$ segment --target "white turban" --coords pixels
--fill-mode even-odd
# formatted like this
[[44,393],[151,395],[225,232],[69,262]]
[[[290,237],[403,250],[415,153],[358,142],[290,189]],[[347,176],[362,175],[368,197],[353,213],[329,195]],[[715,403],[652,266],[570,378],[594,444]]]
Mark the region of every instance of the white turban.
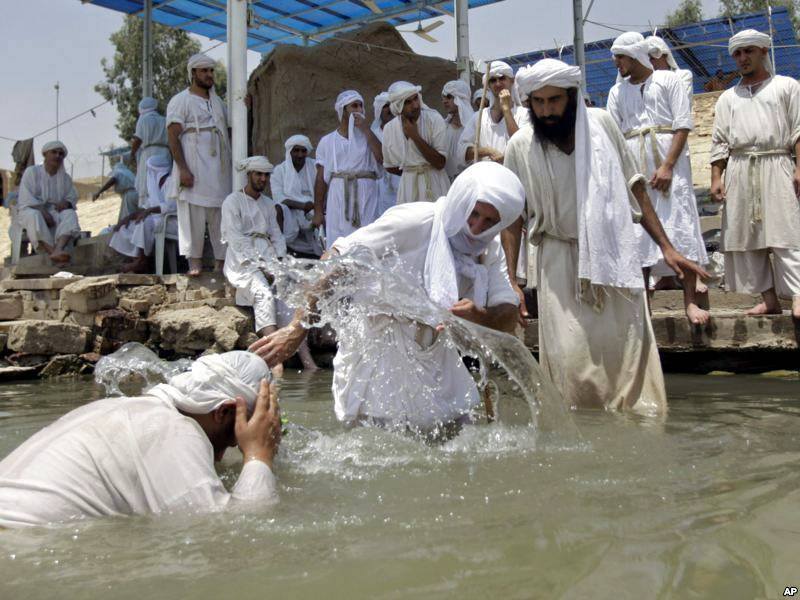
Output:
[[373,132],[381,130],[381,114],[384,106],[389,103],[389,92],[382,92],[375,96],[373,103],[373,121],[371,127]]
[[445,84],[442,91],[443,96],[451,95],[458,109],[459,117],[462,126],[467,123],[474,113],[474,110],[471,104],[470,99],[471,94],[469,85],[464,81],[459,79],[450,81]]
[[289,137],[286,141],[284,145],[286,151],[289,152],[296,146],[300,146],[305,147],[308,152],[310,152],[313,150],[313,146],[310,140],[307,136],[301,134],[297,134]]
[[397,81],[390,85],[388,90],[390,107],[391,112],[396,116],[401,114],[405,101],[415,95],[419,94],[422,90],[422,86],[417,86],[405,81]]
[[671,70],[678,70],[679,68],[668,44],[660,36],[649,36],[644,40],[647,42],[649,55],[654,58],[659,58],[665,55],[668,64]]
[[191,82],[192,74],[192,70],[198,68],[216,68],[216,62],[210,57],[202,53],[197,53],[190,57],[187,62],[187,68],[189,79]]
[[[748,29],[739,32],[730,38],[728,46],[729,54],[732,56],[737,49],[753,46],[761,48],[770,48],[772,44],[772,39],[768,34],[762,33],[752,29]],[[765,65],[770,74],[774,74],[774,68],[768,56]]]
[[546,58],[539,61],[532,66],[527,66],[520,69],[517,74],[516,81],[521,94],[528,96],[532,92],[547,86],[552,86],[562,88],[569,88],[580,87],[581,81],[581,71],[579,67],[567,65],[561,61],[554,59]]
[[237,162],[236,169],[238,171],[243,171],[247,173],[253,172],[268,173],[266,174],[272,173],[274,167],[265,156],[252,156]]
[[641,34],[637,32],[626,32],[615,39],[610,49],[612,55],[622,55],[627,56],[637,61],[648,69],[654,70],[649,58],[649,45]]
[[484,89],[480,88],[473,93],[472,97],[472,101],[474,102],[479,99],[483,97],[483,90]]
[[243,398],[251,410],[254,408],[261,380],[270,378],[270,372],[264,361],[254,354],[243,351],[234,351],[225,353],[204,356],[193,362],[190,370],[172,377],[167,384],[159,384],[146,393],[170,402],[178,409],[190,414],[208,414],[227,402],[234,401],[238,397]]
[[68,152],[66,147],[60,140],[56,140],[45,143],[41,151],[43,155],[48,152],[52,150],[61,149],[64,153],[65,158]]
[[354,90],[347,90],[339,94],[335,102],[335,108],[339,122],[341,121],[343,116],[343,111],[346,106],[356,101],[361,101],[363,105],[363,98],[360,93]]
[[[502,61],[496,60],[491,62],[490,68],[488,76],[489,79],[504,76],[514,80],[514,72],[510,65]],[[516,84],[510,90],[512,97],[513,104],[517,106],[521,105],[521,102]],[[494,95],[490,88],[487,88],[487,105],[491,106],[494,101]],[[484,73],[482,80],[483,85],[486,85],[487,79],[486,73]]]
[[142,115],[156,110],[158,105],[157,101],[151,97],[145,97],[138,103],[138,114]]
[[[515,174],[506,167],[490,161],[472,164],[456,178],[445,197],[439,198],[434,205],[434,216],[432,230],[424,267],[424,281],[426,290],[431,300],[447,310],[459,299],[457,274],[461,274],[474,281],[474,303],[480,307],[486,306],[488,290],[488,274],[484,265],[475,262],[474,258],[482,254],[491,241],[504,229],[511,225],[521,214],[524,206],[525,196],[523,185]],[[478,236],[471,234],[467,221],[478,201],[489,203],[497,209],[500,216],[500,222]]]

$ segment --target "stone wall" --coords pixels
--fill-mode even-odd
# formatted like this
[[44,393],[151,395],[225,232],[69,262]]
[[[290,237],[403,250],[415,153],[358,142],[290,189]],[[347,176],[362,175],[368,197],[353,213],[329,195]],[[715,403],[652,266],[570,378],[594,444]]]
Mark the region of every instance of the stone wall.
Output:
[[688,139],[692,166],[694,186],[697,191],[703,193],[710,187],[710,180],[711,172],[709,159],[710,159],[711,138],[713,127],[715,104],[722,92],[712,92],[694,95],[693,104],[694,129]]

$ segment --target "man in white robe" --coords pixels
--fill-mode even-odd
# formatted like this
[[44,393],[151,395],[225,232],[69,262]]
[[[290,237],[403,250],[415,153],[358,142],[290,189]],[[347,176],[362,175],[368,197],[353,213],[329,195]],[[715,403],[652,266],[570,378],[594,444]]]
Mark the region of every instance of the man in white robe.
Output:
[[654,35],[645,38],[648,48],[649,58],[654,70],[668,70],[674,72],[684,84],[691,104],[693,96],[693,74],[691,70],[685,69],[681,69],[677,63],[669,46],[663,38]]
[[148,206],[147,199],[148,188],[147,181],[147,161],[155,155],[167,159],[171,159],[168,142],[165,117],[157,112],[158,104],[153,97],[145,97],[139,103],[138,108],[139,116],[137,120],[135,132],[131,140],[131,155],[136,162],[137,167],[136,178],[136,188],[141,206]]
[[78,197],[71,178],[64,169],[63,164],[68,150],[61,141],[52,141],[45,144],[42,149],[44,160],[43,164],[30,166],[24,171],[19,190],[17,216],[18,226],[26,231],[28,239],[36,252],[48,254],[51,261],[56,264],[66,264],[71,259],[67,246],[81,234],[76,210]]
[[175,164],[168,185],[167,198],[177,200],[179,233],[179,252],[189,260],[189,276],[197,276],[201,273],[206,224],[216,261],[216,269],[221,271],[225,257],[225,246],[220,239],[221,203],[231,190],[231,157],[226,107],[214,90],[214,60],[203,54],[195,54],[188,60],[188,70],[191,83],[190,87],[174,96],[169,102],[166,117],[170,150]]
[[492,61],[488,77],[487,107],[478,112],[466,123],[460,139],[460,153],[466,164],[471,164],[475,161],[474,149],[478,123],[480,121],[478,160],[489,159],[502,164],[507,142],[520,128],[529,123],[529,116],[527,110],[521,106],[521,101],[514,87],[514,73],[510,66],[502,61]]
[[149,271],[149,257],[153,254],[156,230],[167,226],[166,234],[177,235],[177,225],[174,219],[167,219],[165,224],[166,215],[175,214],[177,209],[176,202],[166,198],[164,191],[166,182],[172,168],[172,157],[157,154],[150,157],[146,165],[148,190],[145,205],[119,222],[114,228],[114,232],[109,243],[110,247],[122,255],[133,259],[122,266],[122,272],[145,273]]
[[[248,507],[256,509],[274,504],[279,499],[272,464],[280,442],[281,424],[277,392],[266,383],[270,373],[262,360],[251,353],[239,351],[201,357],[190,369],[136,397],[114,397],[95,401],[71,411],[24,442],[0,462],[0,527],[17,527],[52,525],[81,519],[112,516],[201,512]],[[232,492],[228,492],[214,469],[214,461],[220,461],[227,448],[239,445],[244,464]]]
[[725,91],[717,100],[711,150],[712,176],[711,195],[714,200],[723,202],[722,243],[725,259],[725,284],[732,291],[762,295],[763,301],[747,314],[777,314],[781,312],[779,297],[792,298],[792,316],[800,320],[800,184],[800,167],[791,155],[800,156],[800,85],[796,80],[775,74],[769,58],[770,36],[746,29],[730,38],[729,49],[743,78],[734,88]]
[[432,202],[447,193],[450,181],[445,169],[447,148],[446,123],[438,112],[427,107],[421,99],[421,87],[402,81],[392,83],[389,89],[390,110],[397,117],[386,125],[383,131],[383,167],[388,171],[401,177],[397,195],[397,204],[421,201]]
[[297,257],[306,258],[319,258],[323,251],[312,224],[314,205],[314,183],[316,175],[316,162],[309,155],[314,148],[308,137],[303,135],[292,135],[285,142],[285,160],[276,166],[270,178],[270,186],[273,198],[277,202],[278,216],[288,249]]
[[474,111],[480,110],[481,100],[483,97],[483,88],[479,88],[472,94],[472,104]]
[[[675,72],[664,70],[654,71],[649,58],[649,43],[645,40],[632,41],[635,32],[629,32],[622,40],[618,38],[610,48],[622,79],[610,89],[606,108],[622,131],[629,149],[638,160],[638,171],[646,176],[653,191],[652,197],[656,213],[672,244],[681,254],[700,264],[706,264],[708,259],[701,231],[693,187],[690,158],[686,142],[693,125],[691,106],[684,84]],[[655,240],[642,228],[636,228],[645,272],[645,285],[648,286],[650,274],[659,277],[671,277],[675,275],[665,263]],[[705,325],[709,319],[709,313],[699,307],[701,292],[705,303],[707,290],[703,285],[698,292],[695,275],[690,271],[685,274],[683,285],[685,311],[689,322],[695,325]]]
[[442,102],[447,115],[446,121],[447,125],[447,156],[446,170],[451,182],[465,168],[463,156],[459,151],[460,138],[465,125],[473,118],[474,111],[470,102],[470,87],[464,80],[451,80],[445,84],[442,91]]
[[[379,193],[377,216],[379,217],[387,210],[397,204],[397,194],[402,176],[391,173],[381,166],[378,184],[378,195]],[[383,144],[383,130],[390,121],[395,118],[391,111],[388,92],[382,92],[373,99],[373,120],[371,128],[377,139]]]
[[100,189],[92,195],[92,202],[96,201],[102,194],[113,186],[116,194],[120,196],[121,200],[117,221],[118,224],[124,219],[138,210],[140,202],[136,188],[136,177],[130,170],[125,163],[130,154],[125,153],[113,167],[108,179],[104,182]]
[[[238,305],[253,306],[256,332],[259,336],[265,336],[291,321],[292,313],[274,294],[270,282],[272,278],[271,270],[276,262],[286,256],[287,250],[285,240],[278,224],[275,202],[263,193],[267,187],[273,167],[265,156],[255,156],[241,161],[237,168],[247,173],[247,184],[243,189],[227,196],[222,205],[222,233],[224,241],[228,244],[228,253],[224,268],[225,277],[236,289],[236,301]],[[305,370],[318,370],[306,344],[298,349]],[[276,365],[272,373],[278,377],[282,375],[282,365]]]
[[656,239],[668,264],[681,276],[691,269],[705,276],[705,272],[679,254],[670,243],[648,198],[643,178],[615,122],[605,110],[586,107],[580,90],[581,70],[554,59],[544,59],[519,71],[517,78],[520,93],[529,97],[533,127],[526,127],[511,139],[506,150],[505,165],[521,177],[527,202],[525,213],[504,235],[504,246],[510,270],[516,262],[523,222],[527,223],[528,241],[537,248],[540,363],[566,401],[574,406],[628,409],[654,414],[666,410],[666,397],[659,356],[645,299],[643,275],[634,221],[640,219],[643,227]]
[[326,226],[326,248],[330,248],[335,241],[374,221],[377,217],[378,203],[378,180],[380,176],[380,167],[383,161],[381,143],[372,131],[365,115],[363,98],[357,91],[348,90],[339,94],[334,106],[339,120],[338,128],[321,139],[316,152],[315,204],[313,221],[314,227]]
[[[332,254],[355,255],[366,250],[376,260],[397,260],[406,284],[426,295],[435,305],[465,319],[500,331],[512,331],[515,325],[518,299],[510,286],[498,234],[519,216],[524,202],[523,189],[517,177],[507,169],[494,163],[480,163],[465,170],[456,180],[445,197],[433,202],[406,203],[390,209],[376,222],[334,243]],[[336,417],[346,425],[375,424],[428,432],[448,423],[467,421],[480,402],[477,387],[451,342],[449,330],[437,331],[438,322],[424,322],[394,316],[394,305],[376,306],[372,314],[354,325],[356,331],[338,337],[339,347],[334,363],[333,395]],[[277,364],[296,349],[307,334],[301,323],[307,315],[300,309],[291,324],[250,347],[270,364]],[[333,284],[333,273],[320,287]],[[312,312],[316,304],[313,297],[310,302]]]

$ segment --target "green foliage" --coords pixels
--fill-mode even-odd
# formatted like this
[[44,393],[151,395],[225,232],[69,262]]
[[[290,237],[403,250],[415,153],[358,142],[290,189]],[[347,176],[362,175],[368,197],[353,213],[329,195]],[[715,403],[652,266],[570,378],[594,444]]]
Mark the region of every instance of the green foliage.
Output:
[[[122,139],[130,140],[134,133],[138,112],[138,104],[142,97],[142,70],[143,22],[139,17],[127,16],[121,29],[111,35],[110,40],[116,49],[112,63],[106,58],[100,59],[106,80],[95,85],[95,90],[105,98],[114,102],[118,111],[117,128]],[[159,111],[163,113],[169,100],[172,96],[188,86],[186,64],[189,57],[201,50],[200,43],[183,31],[153,23],[153,96],[159,101]],[[227,80],[225,69],[221,63],[216,64],[215,77],[217,91],[223,98]]]
[[786,7],[793,22],[796,28],[799,26],[797,10],[800,5],[800,0],[720,0],[720,16],[732,16],[740,14],[753,13],[761,12],[766,13],[769,4],[774,9],[780,7]]
[[671,28],[677,26],[699,22],[703,20],[703,14],[701,0],[682,0],[675,10],[667,14],[665,18],[665,22],[666,26]]

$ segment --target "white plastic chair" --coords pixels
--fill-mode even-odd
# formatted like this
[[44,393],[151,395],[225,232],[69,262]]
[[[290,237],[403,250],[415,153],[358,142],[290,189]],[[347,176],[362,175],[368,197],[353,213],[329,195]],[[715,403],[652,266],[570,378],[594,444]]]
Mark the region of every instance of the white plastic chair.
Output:
[[[164,262],[166,241],[169,240],[177,245],[178,236],[167,232],[168,219],[175,219],[177,224],[177,213],[165,213],[154,231],[155,241],[155,265],[156,275],[163,275],[164,271]],[[168,256],[170,270],[173,274],[177,272],[177,251],[171,251]]]

